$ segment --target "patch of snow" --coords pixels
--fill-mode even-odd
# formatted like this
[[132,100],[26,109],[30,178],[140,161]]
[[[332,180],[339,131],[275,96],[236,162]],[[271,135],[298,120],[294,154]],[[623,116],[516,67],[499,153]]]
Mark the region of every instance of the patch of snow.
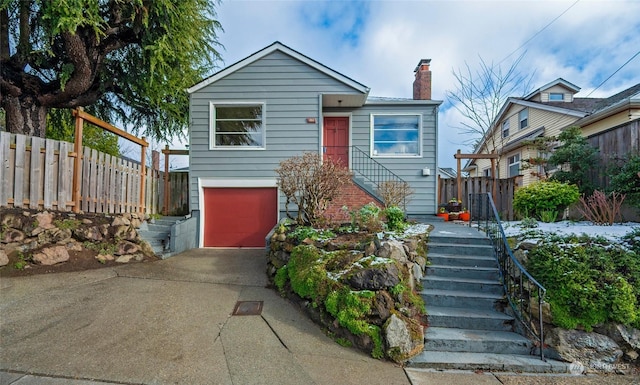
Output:
[[413,224],[408,227],[407,228],[402,235],[407,236],[418,235],[426,233],[429,231],[430,227],[429,225],[421,223],[416,223],[418,224]]
[[515,236],[528,231],[534,231],[546,234],[567,235],[573,234],[578,235],[584,234],[591,237],[600,236],[614,242],[618,241],[625,235],[630,233],[635,229],[640,229],[640,223],[633,222],[621,223],[615,224],[611,226],[604,226],[596,225],[591,222],[583,221],[578,222],[572,221],[563,221],[551,223],[538,222],[538,226],[534,228],[524,228],[520,226],[521,221],[507,221],[502,223],[506,236]]
[[373,255],[369,256],[367,256],[362,258],[358,262],[362,261],[364,262],[368,260],[370,260],[370,265],[376,265],[387,264],[392,263],[392,259],[388,258],[384,258]]

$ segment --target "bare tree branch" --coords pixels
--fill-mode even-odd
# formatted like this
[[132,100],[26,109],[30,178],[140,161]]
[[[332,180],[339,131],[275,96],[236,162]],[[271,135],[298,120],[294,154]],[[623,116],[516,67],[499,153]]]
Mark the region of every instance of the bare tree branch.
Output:
[[480,143],[482,139],[488,137],[498,113],[509,97],[524,95],[531,90],[531,81],[534,73],[528,75],[521,73],[517,68],[524,58],[525,52],[516,59],[506,71],[492,62],[488,63],[481,57],[479,57],[479,69],[474,71],[466,61],[465,68],[452,71],[456,81],[456,89],[445,92],[452,105],[470,122],[460,122],[461,126],[459,128],[461,134],[469,136],[467,143]]

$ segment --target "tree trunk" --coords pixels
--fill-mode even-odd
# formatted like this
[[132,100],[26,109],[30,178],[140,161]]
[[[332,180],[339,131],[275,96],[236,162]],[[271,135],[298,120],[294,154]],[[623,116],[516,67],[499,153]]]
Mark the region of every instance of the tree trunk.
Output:
[[47,108],[38,104],[36,100],[32,97],[24,97],[22,98],[9,95],[4,95],[4,105],[6,113],[7,126],[8,132],[27,135],[45,138],[46,128]]

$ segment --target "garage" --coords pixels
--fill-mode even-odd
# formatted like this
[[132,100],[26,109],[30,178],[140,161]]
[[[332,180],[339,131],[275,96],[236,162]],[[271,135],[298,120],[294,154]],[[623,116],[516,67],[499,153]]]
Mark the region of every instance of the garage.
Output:
[[208,247],[264,247],[266,236],[276,224],[278,219],[278,207],[277,188],[204,188],[204,229],[203,246]]

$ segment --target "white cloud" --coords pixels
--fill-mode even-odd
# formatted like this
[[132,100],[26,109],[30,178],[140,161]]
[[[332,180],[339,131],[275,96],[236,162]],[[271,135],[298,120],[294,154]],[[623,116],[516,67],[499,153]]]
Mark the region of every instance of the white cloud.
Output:
[[[372,96],[411,97],[414,68],[421,58],[432,58],[433,99],[445,100],[445,91],[456,87],[452,71],[465,65],[477,66],[480,56],[488,62],[499,63],[533,36],[538,33],[523,49],[527,51],[520,70],[524,73],[534,73],[533,88],[561,77],[583,88],[579,96],[585,96],[612,74],[640,48],[640,2],[630,0],[610,1],[572,1],[392,1],[261,1],[229,0],[218,5],[218,18],[225,30],[219,38],[226,48],[222,53],[226,65],[230,65],[277,40],[341,73],[370,87]],[[458,148],[468,151],[463,145],[469,138],[460,136],[457,129],[463,117],[446,103],[439,112],[439,161],[441,166],[456,167],[452,156]],[[604,97],[640,82],[640,55],[590,96]],[[519,51],[503,62],[507,67],[523,50]],[[567,12],[546,28],[542,29],[571,6]]]

